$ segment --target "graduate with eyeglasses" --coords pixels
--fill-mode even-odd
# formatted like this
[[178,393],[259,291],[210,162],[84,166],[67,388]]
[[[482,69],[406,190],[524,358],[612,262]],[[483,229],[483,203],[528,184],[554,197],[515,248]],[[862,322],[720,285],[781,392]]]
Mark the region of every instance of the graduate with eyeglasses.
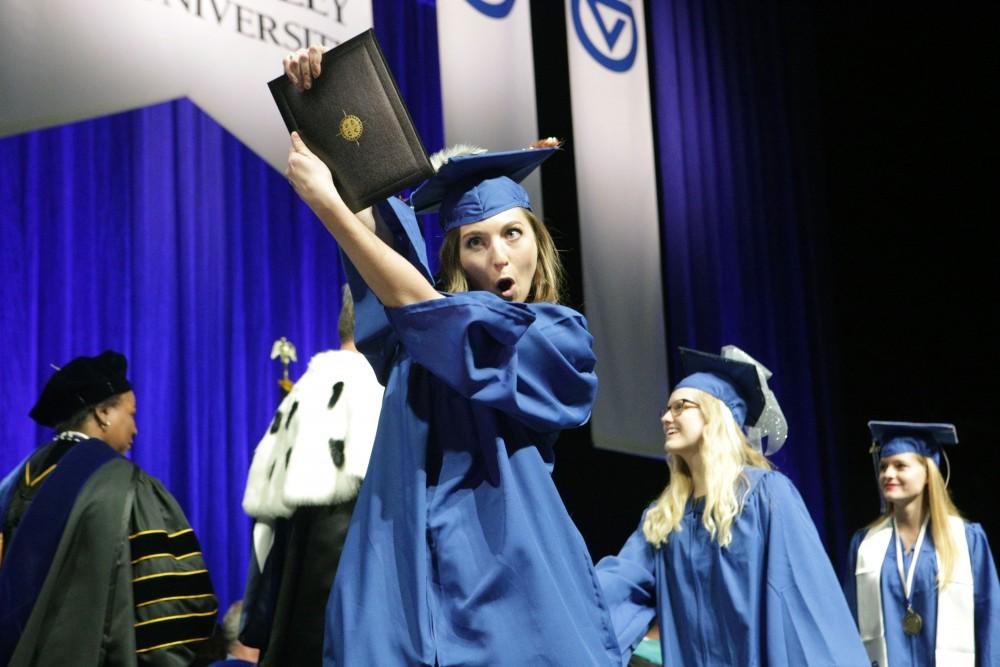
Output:
[[[327,609],[324,665],[616,665],[619,652],[588,550],[562,502],[551,477],[555,442],[561,430],[582,425],[589,417],[597,386],[591,336],[581,314],[558,303],[561,269],[549,231],[531,212],[531,202],[519,182],[556,151],[550,147],[506,152],[441,156],[438,170],[410,199],[417,212],[437,210],[445,235],[441,253],[441,292],[433,285],[413,208],[394,198],[374,207],[374,218],[354,215],[344,204],[325,165],[293,133],[288,168],[289,180],[335,238],[348,262],[347,272],[356,307],[357,348],[367,356],[386,391],[371,461],[356,506]],[[318,58],[306,51],[286,60],[285,73],[304,89],[306,77],[321,76]]]
[[801,497],[789,479],[772,468],[761,447],[766,436],[770,455],[779,449],[787,435],[785,419],[767,381],[771,373],[739,348],[727,345],[719,356],[681,348],[680,371],[683,378],[673,389],[662,418],[670,482],[660,496],[644,513],[638,527],[617,556],[606,557],[596,565],[625,663],[654,620],[658,621],[663,664],[691,666],[746,665],[869,665],[829,559]]
[[871,449],[883,505],[883,514],[853,536],[849,551],[844,590],[872,664],[881,667],[982,667],[1000,665],[1000,585],[987,538],[980,524],[964,521],[955,507],[940,469],[945,448],[958,444],[957,433],[953,424],[874,421],[868,423],[874,441]]

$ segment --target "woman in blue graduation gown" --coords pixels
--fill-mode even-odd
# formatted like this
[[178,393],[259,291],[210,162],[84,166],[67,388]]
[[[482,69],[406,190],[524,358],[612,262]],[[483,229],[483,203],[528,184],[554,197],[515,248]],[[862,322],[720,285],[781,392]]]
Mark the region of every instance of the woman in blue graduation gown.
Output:
[[962,520],[952,500],[939,469],[942,447],[957,444],[957,435],[952,424],[934,424],[874,421],[869,423],[874,442],[872,453],[886,510],[878,519],[855,534],[850,545],[844,590],[872,663],[884,667],[957,667],[1000,666],[1000,586],[988,541],[980,525]]
[[[773,470],[758,447],[765,434],[772,454],[786,438],[784,418],[765,382],[770,373],[738,348],[729,346],[718,356],[681,348],[681,380],[671,394],[662,420],[671,483],[644,513],[638,527],[617,556],[601,559],[596,568],[611,612],[624,664],[654,619],[658,619],[664,665],[859,665],[868,663],[834,573],[801,497],[788,478]],[[752,445],[740,427],[747,427]]]
[[[346,258],[357,315],[357,346],[370,360],[385,388],[380,422],[368,474],[360,494],[327,609],[325,665],[616,665],[619,652],[588,552],[552,483],[553,445],[560,430],[581,425],[588,419],[596,389],[591,338],[581,314],[557,304],[559,267],[550,235],[531,213],[526,192],[516,183],[553,152],[552,148],[450,158],[412,198],[419,210],[437,209],[447,234],[442,251],[442,292],[435,291],[427,271],[423,243],[411,208],[394,199],[376,206],[374,220],[358,218],[344,205],[326,168],[293,133],[287,173],[292,184],[334,236]],[[318,76],[318,60],[286,61],[286,72],[302,87],[305,76]]]

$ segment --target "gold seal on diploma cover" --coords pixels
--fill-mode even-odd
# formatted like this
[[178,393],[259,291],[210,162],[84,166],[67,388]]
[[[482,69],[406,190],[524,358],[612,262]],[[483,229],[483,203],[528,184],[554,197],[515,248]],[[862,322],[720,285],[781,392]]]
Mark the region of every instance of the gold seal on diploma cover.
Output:
[[348,141],[357,143],[364,131],[364,124],[360,118],[352,114],[348,114],[344,111],[344,116],[341,120],[339,126],[339,136]]
[[903,622],[903,628],[905,633],[909,635],[916,635],[920,633],[923,623],[922,618],[918,613],[914,612],[912,608],[908,607],[904,615]]

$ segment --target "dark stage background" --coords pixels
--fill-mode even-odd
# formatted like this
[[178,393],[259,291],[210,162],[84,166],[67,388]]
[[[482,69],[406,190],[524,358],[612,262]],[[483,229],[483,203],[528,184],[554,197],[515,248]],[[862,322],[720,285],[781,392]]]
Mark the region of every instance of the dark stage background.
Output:
[[[995,423],[998,393],[993,383],[1000,370],[998,299],[1000,268],[996,254],[998,146],[995,116],[1000,28],[997,4],[979,1],[958,7],[923,7],[904,3],[707,2],[708,25],[741,16],[746,31],[772,25],[770,36],[781,45],[773,58],[793,92],[787,112],[808,128],[795,168],[811,171],[812,211],[795,220],[815,251],[812,260],[822,302],[814,305],[824,323],[819,334],[827,356],[819,361],[824,375],[813,387],[831,426],[831,456],[823,460],[835,482],[791,473],[808,502],[810,487],[823,488],[823,512],[808,503],[836,567],[841,570],[850,533],[876,517],[878,504],[866,424],[870,418],[956,423],[961,443],[950,456],[954,467],[949,488],[965,517],[983,524],[995,551],[1000,542],[1000,522],[993,494],[1000,457]],[[666,472],[639,460],[588,448],[586,431],[564,436],[556,479],[596,558],[613,551],[635,526],[621,519],[638,513],[666,484]],[[668,321],[673,343],[710,347],[716,342],[678,336],[675,324]],[[801,425],[790,419],[791,435],[785,449],[802,448]],[[771,341],[779,346],[797,344],[781,329]],[[823,456],[824,451],[807,443],[806,457]],[[798,398],[776,389],[783,405]],[[663,6],[650,2],[654,18]]]
[[[710,350],[736,342],[775,371],[773,386],[789,418],[791,437],[774,462],[797,483],[838,568],[850,533],[878,512],[865,423],[870,418],[954,421],[960,434],[952,486],[958,505],[996,540],[1000,526],[989,491],[999,459],[989,420],[995,415],[997,269],[990,226],[996,219],[997,145],[994,128],[998,32],[997,11],[991,3],[966,3],[960,9],[849,3],[647,0],[663,233],[665,311],[670,342]],[[129,354],[140,403],[137,461],[174,491],[199,533],[223,605],[241,595],[249,549],[249,524],[239,508],[248,461],[277,401],[276,368],[267,361],[271,341],[285,334],[299,345],[301,373],[310,354],[336,345],[337,284],[342,278],[333,243],[283,179],[185,100],[0,141],[0,339],[9,363],[0,392],[3,469],[9,469],[46,435],[25,417],[53,362],[114,346]],[[586,427],[561,436],[555,480],[595,559],[616,550],[667,480],[663,463],[593,449]],[[545,208],[570,271],[570,304],[587,310],[581,294],[563,4],[537,1],[532,5],[540,134],[566,137],[567,152],[543,170]],[[442,146],[433,2],[375,0],[376,29],[429,151]]]
[[954,422],[961,440],[951,457],[955,467],[949,488],[965,516],[983,524],[995,551],[1000,542],[1000,518],[995,510],[995,472],[1000,464],[996,426],[998,393],[993,381],[1000,369],[997,293],[1000,286],[996,247],[998,156],[995,101],[998,92],[1000,9],[996,3],[976,2],[950,7],[896,3],[821,4],[817,22],[818,69],[830,222],[829,253],[838,346],[838,424],[851,474],[845,486],[844,521],[853,526],[870,516],[878,501],[874,486],[863,473],[867,418]]

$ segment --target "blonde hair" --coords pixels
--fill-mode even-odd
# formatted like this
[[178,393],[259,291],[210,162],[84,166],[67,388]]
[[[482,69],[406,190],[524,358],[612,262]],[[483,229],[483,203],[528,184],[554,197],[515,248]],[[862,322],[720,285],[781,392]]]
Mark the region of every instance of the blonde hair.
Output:
[[[563,292],[564,271],[556,246],[550,233],[542,221],[530,211],[521,208],[533,230],[538,250],[537,265],[526,302],[538,302],[559,303]],[[460,227],[456,227],[447,232],[440,249],[440,275],[441,289],[448,292],[465,292],[470,290],[467,277],[461,265],[460,256]]]
[[[701,391],[698,403],[705,421],[705,425],[699,445],[705,472],[705,505],[702,515],[702,523],[711,537],[724,547],[732,542],[732,524],[742,510],[744,501],[749,490],[749,483],[743,471],[744,466],[771,469],[773,465],[758,451],[751,447],[728,407],[716,398]],[[657,547],[666,543],[671,533],[682,530],[681,523],[686,503],[693,490],[693,480],[687,464],[679,456],[668,454],[667,461],[670,472],[670,481],[644,519],[643,532],[648,542]]]
[[[957,552],[957,548],[950,529],[950,516],[962,517],[953,501],[938,467],[931,458],[915,453],[915,457],[925,468],[927,479],[923,494],[923,508],[930,516],[930,530],[938,560],[937,589],[941,590],[951,581]],[[869,529],[892,517],[893,508],[892,504],[887,504],[887,511],[870,524]]]

